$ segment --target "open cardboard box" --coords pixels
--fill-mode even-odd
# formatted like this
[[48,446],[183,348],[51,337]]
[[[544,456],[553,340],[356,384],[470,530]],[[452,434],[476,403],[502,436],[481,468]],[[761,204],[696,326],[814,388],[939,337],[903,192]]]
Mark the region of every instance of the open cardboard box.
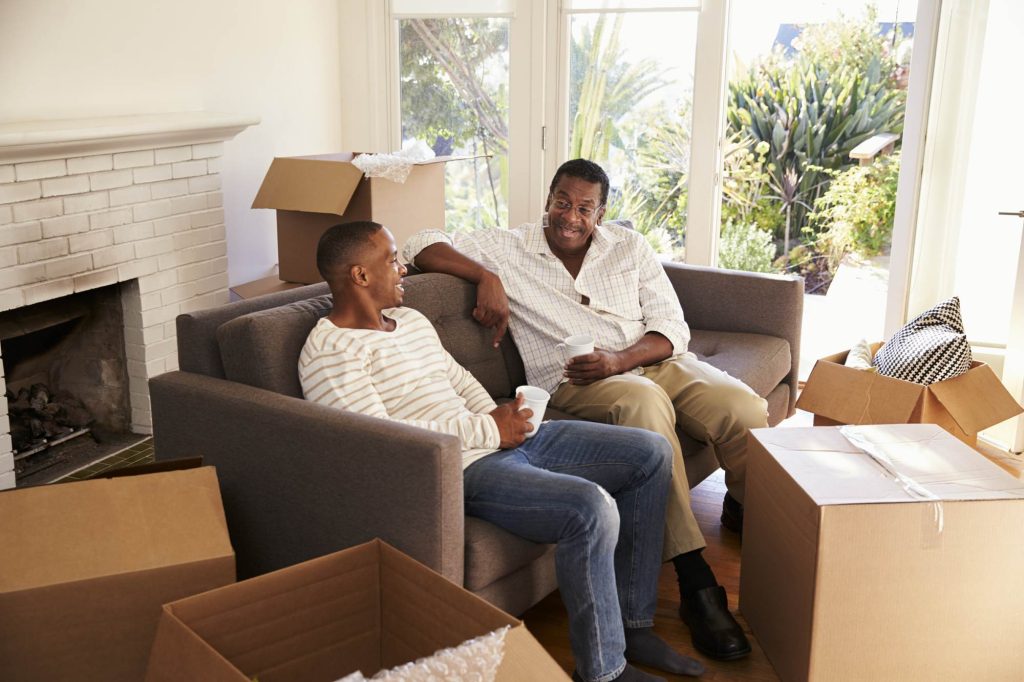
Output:
[[[1012,397],[989,366],[981,362],[972,362],[970,369],[963,375],[929,385],[918,384],[880,375],[876,373],[844,366],[848,351],[818,359],[796,403],[796,408],[814,413],[814,425],[928,423],[938,424],[965,443],[975,446],[979,431],[1020,414],[1024,410]],[[872,355],[883,345],[877,343],[871,345]]]
[[335,224],[363,220],[372,220],[389,227],[400,251],[407,238],[421,230],[431,228],[445,230],[444,174],[446,162],[471,158],[442,156],[415,164],[405,183],[396,183],[383,178],[366,178],[350,161],[360,153],[347,152],[303,157],[280,157],[274,158],[251,207],[277,209],[278,263],[280,280],[309,284],[322,281],[315,264],[316,244],[325,230]]
[[[934,424],[757,429],[750,433],[739,608],[782,680],[888,680],[1020,680],[1024,674],[1024,641],[1019,624],[1024,608],[1024,590],[1017,589],[1024,574],[1024,484]],[[841,433],[840,428],[856,430],[869,445],[863,450]]]
[[16,489],[0,492],[0,679],[9,682],[17,680],[71,680],[137,681],[143,677],[163,603],[233,582],[235,578],[234,554],[230,544],[216,475],[212,466],[191,469]]
[[503,657],[496,680],[530,682],[569,679],[521,622],[379,540],[374,541],[166,605],[154,644],[146,678],[148,682],[188,680],[248,682],[254,678],[262,682],[332,682],[358,670],[368,677],[378,672],[434,653],[508,625]]

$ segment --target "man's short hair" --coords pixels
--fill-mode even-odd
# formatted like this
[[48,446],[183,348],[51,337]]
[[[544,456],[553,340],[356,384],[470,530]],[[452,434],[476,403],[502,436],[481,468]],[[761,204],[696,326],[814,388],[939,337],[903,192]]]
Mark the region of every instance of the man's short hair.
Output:
[[316,255],[317,268],[322,278],[329,282],[338,274],[340,268],[347,268],[358,264],[370,242],[372,235],[382,228],[381,224],[371,221],[357,221],[331,226],[319,239]]
[[574,177],[592,183],[600,183],[601,189],[601,205],[606,205],[609,192],[609,178],[601,166],[589,160],[578,158],[563,163],[557,170],[551,182],[549,189],[549,197],[553,195],[556,187],[562,176]]

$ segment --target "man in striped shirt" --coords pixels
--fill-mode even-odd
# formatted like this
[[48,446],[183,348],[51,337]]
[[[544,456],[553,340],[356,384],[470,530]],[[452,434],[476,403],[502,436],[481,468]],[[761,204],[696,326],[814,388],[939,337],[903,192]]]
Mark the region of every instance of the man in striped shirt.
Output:
[[556,543],[556,570],[560,591],[569,613],[571,645],[576,662],[575,680],[594,682],[663,680],[627,664],[627,660],[678,674],[699,675],[704,669],[697,661],[678,654],[653,633],[665,503],[671,475],[671,448],[662,436],[651,432],[580,421],[546,422],[528,439],[530,409],[522,409],[522,396],[499,408],[482,386],[444,350],[430,322],[415,310],[402,308],[404,267],[399,261],[391,232],[374,222],[357,222],[332,227],[321,238],[317,252],[318,269],[333,291],[333,310],[312,329],[300,356],[298,369],[304,396],[310,400],[459,437],[462,447],[465,511],[536,543]]
[[[679,301],[656,254],[641,235],[622,226],[601,224],[609,189],[608,177],[597,164],[578,158],[561,165],[552,181],[544,217],[540,222],[511,229],[480,230],[459,235],[455,243],[441,231],[424,231],[407,240],[402,255],[422,270],[447,273],[477,283],[477,321],[496,328],[495,346],[509,324],[524,362],[528,381],[552,393],[551,406],[585,419],[653,430],[665,436],[673,447],[673,479],[668,504],[663,558],[674,563],[680,587],[680,613],[698,651],[725,661],[748,655],[751,646],[728,609],[726,594],[701,555],[705,542],[690,507],[689,492],[676,425],[698,440],[712,443],[724,471],[728,491],[723,507],[722,524],[737,531],[741,528],[747,433],[750,428],[767,426],[767,404],[755,391],[687,351],[690,335]],[[596,347],[592,353],[565,360],[555,348],[562,339],[582,332],[592,335]]]

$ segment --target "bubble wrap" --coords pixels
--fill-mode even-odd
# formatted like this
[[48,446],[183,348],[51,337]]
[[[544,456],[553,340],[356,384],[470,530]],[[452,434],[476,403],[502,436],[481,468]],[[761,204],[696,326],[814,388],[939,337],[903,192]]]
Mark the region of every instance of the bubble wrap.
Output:
[[365,678],[359,670],[337,681],[344,682],[493,682],[503,657],[505,637],[510,627],[505,626],[490,633],[468,640],[457,646],[440,650],[433,655],[377,673],[371,678]]
[[435,153],[422,141],[417,140],[407,147],[398,152],[383,154],[362,154],[353,159],[352,164],[359,168],[367,178],[379,177],[387,179],[397,183],[404,183],[415,163],[425,161],[435,157]]

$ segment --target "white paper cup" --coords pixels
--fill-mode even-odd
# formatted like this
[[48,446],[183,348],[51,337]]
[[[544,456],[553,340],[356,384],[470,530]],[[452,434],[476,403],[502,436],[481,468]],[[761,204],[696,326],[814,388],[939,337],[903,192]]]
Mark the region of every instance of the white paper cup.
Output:
[[567,362],[571,358],[592,353],[594,350],[594,341],[592,336],[588,334],[578,334],[567,337],[562,343],[557,344],[556,348],[562,353],[563,362]]
[[523,385],[516,388],[516,395],[522,394],[524,398],[522,407],[531,409],[533,413],[529,420],[533,426],[533,430],[526,433],[525,437],[530,438],[536,435],[540,425],[550,397],[548,392],[540,388],[528,385]]

